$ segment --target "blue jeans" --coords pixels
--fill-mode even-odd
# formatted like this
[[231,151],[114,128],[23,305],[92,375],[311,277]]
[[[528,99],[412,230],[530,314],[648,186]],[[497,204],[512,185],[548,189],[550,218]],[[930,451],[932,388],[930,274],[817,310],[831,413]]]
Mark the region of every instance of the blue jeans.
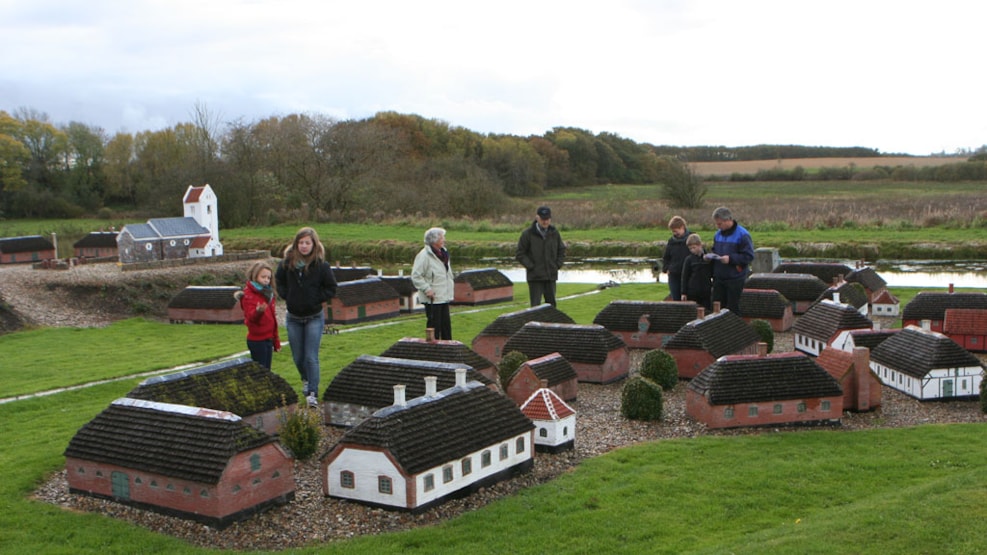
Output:
[[270,370],[272,361],[274,349],[273,340],[269,339],[259,341],[247,340],[247,345],[252,359],[266,368]]
[[298,317],[289,313],[286,318],[286,327],[293,360],[303,382],[307,381],[307,389],[303,389],[303,397],[310,393],[315,394],[318,398],[320,374],[319,354],[325,319],[324,313],[320,312],[314,315],[303,317]]

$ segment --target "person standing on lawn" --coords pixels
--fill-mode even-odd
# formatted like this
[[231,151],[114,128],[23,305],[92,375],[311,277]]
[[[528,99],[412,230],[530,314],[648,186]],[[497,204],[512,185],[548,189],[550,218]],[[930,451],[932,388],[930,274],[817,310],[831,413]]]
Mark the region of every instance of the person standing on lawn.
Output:
[[530,303],[532,307],[540,305],[543,297],[545,303],[556,306],[556,286],[559,270],[564,262],[566,247],[557,229],[551,224],[552,212],[548,206],[540,206],[536,212],[536,219],[522,233],[517,245],[516,258],[526,270],[526,279],[529,289]]
[[690,234],[685,220],[680,216],[676,215],[671,218],[668,225],[673,235],[667,240],[662,259],[662,272],[667,274],[670,296],[672,301],[679,301],[683,290],[682,273],[683,264],[690,252],[686,244],[686,239]]
[[755,257],[754,245],[750,233],[735,220],[730,210],[726,207],[718,207],[713,214],[714,223],[718,230],[715,234],[712,251],[705,256],[713,264],[713,302],[719,302],[721,306],[740,316],[740,298],[750,271],[750,265]]

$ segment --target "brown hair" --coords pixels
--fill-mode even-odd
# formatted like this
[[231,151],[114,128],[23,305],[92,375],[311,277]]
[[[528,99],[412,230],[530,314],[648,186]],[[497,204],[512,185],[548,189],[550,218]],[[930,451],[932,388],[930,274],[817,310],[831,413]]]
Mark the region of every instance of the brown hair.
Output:
[[692,233],[687,237],[686,242],[686,246],[698,245],[702,246],[702,240],[698,234]]
[[686,221],[680,216],[676,215],[671,218],[668,224],[668,229],[686,228],[687,226]]
[[271,274],[273,279],[274,271],[269,263],[265,261],[258,261],[251,265],[248,271],[247,279],[251,281],[257,281],[257,277],[262,270],[268,270]]
[[[297,262],[304,262],[306,268],[314,261],[321,262],[325,260],[325,250],[315,229],[311,227],[302,227],[296,234],[291,244],[286,247],[284,254],[284,263],[287,268],[294,268]],[[308,237],[312,239],[313,243],[313,248],[311,252],[307,257],[302,255],[298,250],[298,243],[303,237]]]

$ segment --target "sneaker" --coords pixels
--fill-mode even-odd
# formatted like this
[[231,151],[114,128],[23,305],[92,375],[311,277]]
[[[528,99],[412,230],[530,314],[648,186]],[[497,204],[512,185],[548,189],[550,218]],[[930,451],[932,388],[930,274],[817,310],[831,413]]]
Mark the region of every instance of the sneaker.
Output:
[[309,393],[307,397],[307,402],[309,407],[312,408],[317,408],[318,406],[318,402],[314,393]]

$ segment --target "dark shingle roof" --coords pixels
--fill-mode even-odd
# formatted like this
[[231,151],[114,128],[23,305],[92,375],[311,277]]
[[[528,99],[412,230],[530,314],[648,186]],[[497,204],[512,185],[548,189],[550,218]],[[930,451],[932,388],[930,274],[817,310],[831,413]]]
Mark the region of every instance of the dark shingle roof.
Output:
[[873,292],[881,289],[887,286],[887,282],[872,268],[868,267],[864,267],[854,270],[845,276],[845,280],[852,283],[859,283],[867,289]]
[[885,329],[880,330],[872,329],[860,329],[849,331],[853,339],[854,346],[859,347],[866,347],[872,350],[886,339],[899,332],[901,328]]
[[412,279],[406,276],[381,276],[380,278],[383,282],[391,287],[401,296],[409,296],[418,291],[414,286]]
[[838,396],[842,395],[842,390],[836,380],[825,370],[809,357],[801,353],[790,352],[763,356],[736,356],[722,357],[699,373],[688,385],[689,389],[706,397],[712,405],[718,405]]
[[514,351],[522,352],[530,359],[540,357],[557,351],[571,363],[603,364],[607,359],[610,352],[616,349],[626,349],[625,342],[601,325],[559,324],[535,322],[528,322],[516,333],[509,338],[502,350],[504,354]]
[[805,262],[789,262],[779,264],[772,273],[800,274],[807,274],[815,276],[825,283],[829,284],[833,283],[834,278],[847,275],[854,270],[845,264],[839,263]]
[[823,300],[813,306],[795,322],[792,329],[793,333],[827,342],[838,332],[842,330],[873,328],[873,323],[867,317],[860,314],[855,308],[850,305],[827,300]]
[[[527,363],[539,380],[546,380],[549,387],[571,380],[577,380],[578,376],[571,363],[558,353],[551,354],[528,361]],[[519,367],[515,374],[521,369]]]
[[400,299],[397,291],[378,277],[373,277],[338,283],[336,296],[344,306],[354,306],[391,299]]
[[690,322],[681,328],[665,345],[665,349],[677,349],[700,350],[705,351],[716,358],[737,353],[759,342],[760,337],[751,325],[747,323],[740,317],[726,309],[701,319]]
[[987,309],[963,309],[953,308],[945,310],[945,315],[943,323],[943,332],[949,334],[984,335],[987,331]]
[[573,319],[553,306],[546,303],[538,306],[499,315],[496,319],[484,328],[476,337],[486,336],[509,337],[518,331],[528,322],[533,321],[551,323],[576,323]]
[[858,309],[868,304],[869,299],[862,285],[858,283],[843,282],[839,286],[827,288],[815,302],[817,303],[824,299],[833,300],[835,292],[839,294],[840,303],[848,304]]
[[128,224],[123,229],[135,239],[141,240],[142,239],[157,239],[160,237],[157,231],[148,223],[139,223],[135,224]]
[[775,290],[767,289],[749,289],[745,288],[742,292],[740,299],[740,311],[745,317],[752,318],[765,318],[770,319],[783,318],[790,307],[790,302],[782,294]]
[[457,364],[464,364],[478,371],[482,371],[495,366],[490,360],[480,355],[459,341],[451,340],[439,340],[432,342],[417,338],[402,338],[386,349],[380,356],[426,361],[430,361]]
[[817,277],[809,274],[775,273],[758,273],[750,276],[744,286],[745,289],[772,289],[779,292],[791,301],[812,301],[816,299],[827,289],[828,285]]
[[982,366],[978,358],[963,348],[950,338],[939,333],[921,329],[915,326],[909,326],[884,341],[871,351],[871,360],[914,377],[921,378],[936,369],[943,369]]
[[467,283],[475,290],[493,289],[508,286],[513,286],[513,282],[504,274],[495,268],[487,268],[483,269],[467,270],[459,273],[454,279],[454,283]]
[[279,407],[297,403],[298,395],[285,379],[250,359],[238,358],[172,374],[150,378],[142,382],[128,394],[130,398],[192,406],[225,411],[242,416],[247,416],[275,409]]
[[403,407],[389,407],[382,409],[343,435],[338,444],[386,449],[407,474],[414,474],[460,458],[468,454],[504,441],[531,430],[534,426],[512,400],[489,389],[478,382],[469,382],[464,386],[440,391],[433,397],[412,399]]
[[157,218],[148,220],[148,224],[162,237],[183,237],[203,235],[210,235],[210,231],[198,223],[194,218],[188,217],[173,217],[169,218]]
[[231,413],[186,406],[132,399],[118,399],[75,433],[63,455],[202,483],[217,484],[232,456],[277,441],[275,437],[253,428]]
[[169,303],[168,308],[183,309],[232,309],[238,302],[234,294],[242,288],[235,286],[188,286],[174,297]]
[[664,302],[615,300],[611,302],[599,312],[593,320],[594,324],[601,325],[612,331],[628,331],[635,332],[639,331],[639,321],[642,315],[647,315],[649,323],[648,332],[657,333],[672,334],[676,332],[684,325],[697,318],[697,304],[690,302]]
[[918,293],[902,310],[902,320],[942,320],[947,309],[957,308],[978,309],[987,309],[987,294],[983,293],[934,292],[924,291]]
[[39,235],[33,236],[26,236],[6,238],[0,238],[0,253],[5,253],[9,254],[13,253],[30,252],[55,249],[53,244],[47,239]]
[[333,266],[332,269],[334,275],[338,283],[361,280],[371,276],[376,276],[377,272],[371,267],[343,267]]
[[113,231],[111,232],[91,232],[87,235],[73,244],[74,248],[117,248],[117,238],[118,232]]
[[455,371],[458,367],[467,369],[467,380],[476,381],[490,386],[492,381],[467,365],[460,363],[446,363],[427,360],[419,360],[367,355],[362,355],[341,370],[332,380],[322,396],[324,401],[356,404],[369,407],[380,408],[393,404],[393,385],[405,385],[408,398],[425,395],[425,376],[435,376],[438,390],[454,387],[456,378]]

